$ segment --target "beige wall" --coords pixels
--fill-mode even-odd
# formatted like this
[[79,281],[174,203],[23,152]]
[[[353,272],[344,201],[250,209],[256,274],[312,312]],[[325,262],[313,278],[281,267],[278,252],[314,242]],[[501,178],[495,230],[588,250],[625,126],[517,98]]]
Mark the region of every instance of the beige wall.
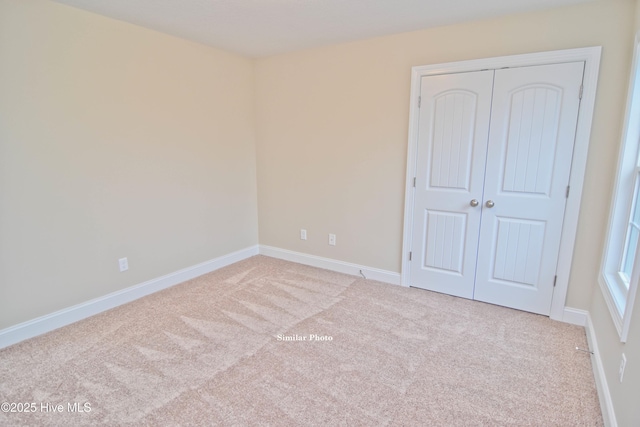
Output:
[[[593,279],[594,285],[593,300],[589,309],[598,345],[598,349],[602,362],[611,396],[615,414],[619,426],[640,426],[640,409],[637,400],[640,395],[640,294],[636,296],[635,307],[626,345],[621,343],[600,288]],[[621,359],[623,352],[627,359],[627,363],[623,382],[621,384],[618,376]],[[636,9],[635,32],[640,31],[640,1],[636,1]],[[633,55],[633,46],[628,48],[629,60]],[[634,31],[628,36],[631,42],[634,38]],[[624,82],[626,88],[628,84],[628,77]]]
[[[583,5],[415,32],[277,56],[258,61],[256,67],[256,91],[259,219],[260,243],[393,271],[400,272],[410,85],[410,70],[412,66],[503,55],[599,45],[603,46],[600,78],[575,256],[568,296],[568,306],[584,309],[589,308],[594,278],[598,272],[623,111],[635,10],[633,1],[598,1]],[[338,246],[326,245],[329,231],[337,234]],[[299,228],[308,229],[309,241],[299,241]]]
[[[252,60],[46,1],[0,0],[0,329],[256,244],[257,230]],[[131,270],[119,274],[117,259],[127,256]]]
[[[633,316],[628,340],[626,344],[621,343],[605,302],[599,289],[595,289],[593,302],[589,310],[596,335],[598,349],[602,362],[613,404],[615,414],[619,427],[640,426],[640,408],[638,404],[638,396],[640,396],[640,298],[636,298],[635,305],[635,312]],[[626,354],[627,362],[623,383],[619,382],[618,372],[622,353]]]

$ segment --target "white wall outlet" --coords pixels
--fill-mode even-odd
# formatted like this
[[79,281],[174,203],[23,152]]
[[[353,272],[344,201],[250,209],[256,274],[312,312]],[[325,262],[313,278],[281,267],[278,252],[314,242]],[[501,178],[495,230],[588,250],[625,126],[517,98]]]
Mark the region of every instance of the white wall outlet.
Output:
[[627,362],[625,354],[623,352],[621,359],[619,370],[619,381],[623,383],[623,379],[626,366],[626,362]]
[[124,272],[124,271],[128,270],[128,261],[126,257],[118,259],[119,267],[120,272]]
[[329,234],[329,245],[335,246],[336,244],[336,235],[334,234]]
[[301,229],[300,232],[300,239],[303,240],[307,240],[307,230],[305,229]]

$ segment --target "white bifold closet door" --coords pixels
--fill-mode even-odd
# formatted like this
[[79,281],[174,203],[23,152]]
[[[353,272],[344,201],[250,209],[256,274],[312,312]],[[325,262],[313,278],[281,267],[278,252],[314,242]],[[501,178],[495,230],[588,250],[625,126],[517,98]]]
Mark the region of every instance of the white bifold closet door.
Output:
[[567,63],[422,77],[412,241],[412,254],[410,282],[413,286],[542,314],[549,315],[553,292],[579,106],[584,62]]

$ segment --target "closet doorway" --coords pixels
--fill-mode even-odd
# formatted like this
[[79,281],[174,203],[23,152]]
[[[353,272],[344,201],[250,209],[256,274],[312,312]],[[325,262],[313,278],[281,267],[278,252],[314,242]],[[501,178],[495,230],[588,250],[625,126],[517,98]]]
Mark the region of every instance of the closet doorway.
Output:
[[403,264],[403,284],[546,315],[552,314],[552,302],[558,283],[558,269],[567,228],[576,228],[566,224],[572,187],[579,177],[581,191],[582,176],[574,177],[575,163],[580,160],[580,116],[586,114],[584,77],[589,72],[586,59],[527,64],[520,55],[512,65],[446,72],[446,63],[440,72],[414,76],[413,92],[418,94],[418,108],[412,108],[413,127],[408,170],[411,204],[405,207],[405,220],[410,219],[410,230],[405,226],[405,244],[409,249],[408,259]]

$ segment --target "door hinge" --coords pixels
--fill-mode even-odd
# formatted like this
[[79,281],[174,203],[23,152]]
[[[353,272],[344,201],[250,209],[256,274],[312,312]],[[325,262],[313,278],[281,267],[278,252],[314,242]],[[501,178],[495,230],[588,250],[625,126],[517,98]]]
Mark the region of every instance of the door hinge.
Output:
[[566,198],[570,197],[569,196],[570,190],[570,186],[567,186],[566,191]]
[[418,101],[418,106],[420,109],[421,105],[421,96],[419,96]]
[[416,187],[416,177],[414,177],[413,180],[413,187]]
[[585,85],[581,84],[579,92],[579,99],[582,99],[583,95],[584,86]]
[[558,275],[554,276],[554,280],[553,287],[556,287],[557,280],[557,276]]
[[412,252],[409,252],[409,261],[413,260],[412,259]]

